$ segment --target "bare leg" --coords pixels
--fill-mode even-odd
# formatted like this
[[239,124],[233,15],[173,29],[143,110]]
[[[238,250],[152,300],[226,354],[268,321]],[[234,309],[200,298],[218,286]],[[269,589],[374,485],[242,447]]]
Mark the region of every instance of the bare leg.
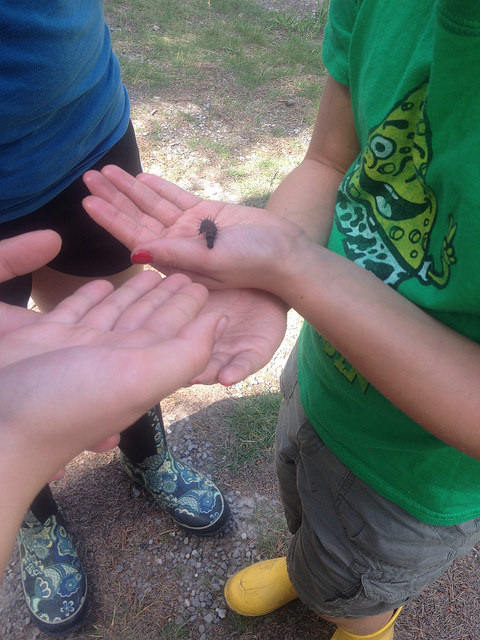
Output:
[[[33,287],[32,296],[36,304],[42,312],[47,312],[52,310],[57,304],[84,284],[97,278],[82,277],[65,274],[48,267],[44,267],[33,273]],[[143,267],[137,265],[118,273],[100,279],[109,280],[116,288],[124,282],[143,269]]]

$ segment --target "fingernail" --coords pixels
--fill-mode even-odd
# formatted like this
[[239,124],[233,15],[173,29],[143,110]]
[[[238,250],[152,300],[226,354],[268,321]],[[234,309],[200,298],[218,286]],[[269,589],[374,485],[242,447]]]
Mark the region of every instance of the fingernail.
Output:
[[135,252],[131,257],[131,262],[134,264],[149,264],[154,261],[152,255],[147,251],[142,250]]

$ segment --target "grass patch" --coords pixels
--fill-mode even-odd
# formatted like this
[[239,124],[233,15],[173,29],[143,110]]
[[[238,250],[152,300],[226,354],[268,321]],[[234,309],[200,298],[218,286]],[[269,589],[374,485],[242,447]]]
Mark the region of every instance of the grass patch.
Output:
[[121,65],[123,78],[131,97],[132,115],[145,171],[159,174],[202,196],[210,197],[209,184],[221,185],[221,193],[213,192],[216,198],[263,205],[282,177],[301,161],[307,147],[324,81],[325,70],[321,58],[321,44],[326,8],[300,14],[269,10],[251,0],[185,0],[181,3],[165,0],[154,3],[148,0],[106,0],[106,16],[111,29],[113,46]]
[[173,623],[169,623],[159,631],[159,640],[186,640],[191,637],[186,623],[181,625],[177,625]]
[[279,13],[265,9],[250,0],[188,0],[183,3],[167,0],[156,3],[140,0],[128,3],[124,0],[107,0],[106,4],[115,49],[122,63],[125,82],[150,86],[154,82],[160,82],[160,87],[175,81],[191,81],[201,64],[208,63],[229,69],[238,84],[249,87],[297,73],[291,64],[301,64],[306,72],[318,72],[321,68],[318,52],[324,24],[324,13],[316,11],[299,17],[285,12]]
[[304,36],[315,36],[323,32],[327,20],[329,3],[317,1],[317,7],[315,11],[304,14],[296,14],[285,11],[281,12],[273,18],[276,23],[286,29],[297,31]]
[[[286,555],[289,535],[284,515],[280,515],[276,509],[272,509],[271,505],[257,502],[255,511],[252,517],[252,522],[256,526],[257,532],[255,543],[256,552],[264,559],[268,559]],[[264,525],[268,522],[268,528]]]
[[274,450],[275,432],[281,398],[281,393],[263,393],[256,395],[248,396],[236,401],[235,409],[226,421],[232,437],[221,453],[226,456],[226,467],[232,471],[247,467],[253,464],[257,464],[267,458],[271,458]]

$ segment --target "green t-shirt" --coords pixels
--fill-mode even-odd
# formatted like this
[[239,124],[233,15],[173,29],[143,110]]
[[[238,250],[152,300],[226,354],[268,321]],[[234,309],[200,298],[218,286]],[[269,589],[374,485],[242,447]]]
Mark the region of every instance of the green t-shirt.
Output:
[[[329,248],[364,267],[435,318],[474,341],[480,342],[480,23],[479,0],[403,0],[399,2],[376,0],[332,0],[322,53],[328,71],[337,81],[349,85],[361,151],[339,188]],[[302,403],[310,421],[327,446],[365,482],[424,522],[442,525],[458,523],[480,516],[480,462],[450,447],[420,427],[387,400],[308,324],[304,325],[299,342],[299,379]]]

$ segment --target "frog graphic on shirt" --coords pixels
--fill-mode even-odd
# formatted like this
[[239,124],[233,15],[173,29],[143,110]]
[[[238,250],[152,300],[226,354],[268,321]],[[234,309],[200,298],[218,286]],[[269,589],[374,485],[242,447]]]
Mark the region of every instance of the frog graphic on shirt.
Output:
[[443,287],[448,283],[451,265],[456,262],[453,244],[456,228],[452,216],[444,237],[439,259],[440,267],[436,268],[434,257],[430,254],[430,240],[432,229],[436,221],[437,205],[435,194],[426,181],[427,170],[432,158],[431,131],[425,108],[425,99],[427,87],[426,83],[411,92],[395,106],[380,125],[371,130],[365,148],[340,187],[337,200],[335,221],[339,230],[345,234],[344,247],[346,256],[375,274],[386,283],[395,288],[406,279],[416,277],[422,284]]
[[[339,188],[335,216],[336,227],[345,235],[343,242],[346,257],[370,271],[395,289],[408,278],[417,278],[420,283],[443,288],[449,281],[451,266],[456,262],[453,242],[457,227],[451,216],[441,245],[438,270],[430,250],[430,240],[432,229],[436,222],[437,200],[426,179],[427,170],[432,158],[431,130],[425,111],[425,100],[427,87],[426,83],[411,92],[395,106],[380,125],[371,130],[365,148]],[[352,384],[359,383],[363,393],[367,392],[369,383],[332,345],[322,338],[324,351],[340,374]]]

